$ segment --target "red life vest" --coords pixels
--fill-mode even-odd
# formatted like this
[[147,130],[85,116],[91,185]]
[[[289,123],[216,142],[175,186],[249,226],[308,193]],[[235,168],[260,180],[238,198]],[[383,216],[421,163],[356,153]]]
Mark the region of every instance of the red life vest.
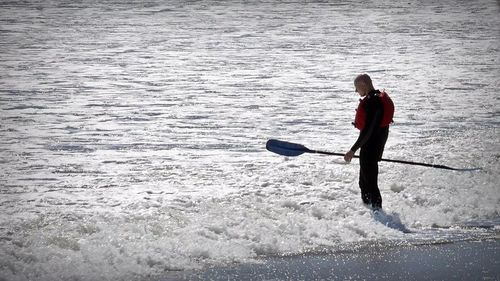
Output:
[[[393,122],[394,110],[394,106],[393,102],[386,92],[381,92],[374,96],[378,96],[382,102],[384,114],[381,122],[380,127],[385,127],[389,125],[389,124]],[[365,127],[366,113],[365,109],[365,105],[368,99],[368,97],[363,98],[365,99],[361,99],[357,109],[354,123],[353,123],[355,127],[361,130]]]

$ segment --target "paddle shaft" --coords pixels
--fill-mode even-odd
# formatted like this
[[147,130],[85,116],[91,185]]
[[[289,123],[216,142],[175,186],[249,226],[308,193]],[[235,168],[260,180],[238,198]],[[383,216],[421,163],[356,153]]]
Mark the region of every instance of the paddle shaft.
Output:
[[[281,155],[288,156],[298,156],[304,153],[312,153],[319,154],[340,156],[344,156],[344,154],[340,153],[322,151],[316,150],[312,150],[300,144],[277,140],[275,139],[269,139],[266,144],[266,148],[270,151]],[[481,170],[481,168],[467,168],[463,169],[459,168],[453,168],[448,166],[409,161],[402,160],[386,159],[379,159],[381,161],[414,165],[444,169],[458,171],[472,171]],[[354,158],[359,158],[359,156],[354,156]]]
[[[458,169],[450,167],[443,165],[439,165],[423,163],[410,161],[401,160],[387,159],[383,159],[383,157],[380,161],[390,162],[394,163],[398,163],[414,165],[444,169],[453,170],[468,170],[466,169]],[[339,153],[322,151],[314,150],[307,149],[305,152],[312,153],[328,155],[343,156],[345,155],[341,153]],[[355,155],[354,158],[358,158],[360,157]]]

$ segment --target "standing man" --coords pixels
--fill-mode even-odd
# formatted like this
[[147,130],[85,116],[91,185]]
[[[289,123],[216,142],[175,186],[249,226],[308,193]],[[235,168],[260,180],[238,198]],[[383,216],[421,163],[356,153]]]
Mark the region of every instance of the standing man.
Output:
[[354,124],[360,131],[358,139],[349,151],[345,154],[344,159],[347,163],[351,161],[356,151],[360,148],[360,163],[359,186],[361,190],[361,196],[363,203],[375,210],[382,209],[382,200],[378,186],[378,163],[381,159],[388,136],[389,128],[394,112],[394,106],[392,101],[386,93],[374,89],[371,78],[367,74],[363,74],[356,77],[354,81],[355,90],[362,98],[358,107]]

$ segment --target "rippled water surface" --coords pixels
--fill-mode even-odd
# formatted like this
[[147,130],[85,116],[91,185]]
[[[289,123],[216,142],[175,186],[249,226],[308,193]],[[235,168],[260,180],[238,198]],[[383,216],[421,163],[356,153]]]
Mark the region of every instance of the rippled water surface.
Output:
[[[498,96],[500,65],[500,6],[497,1],[431,1],[395,3],[391,1],[90,1],[32,1],[0,1],[0,280],[44,280],[147,279],[174,270],[198,268],[212,264],[249,261],[263,256],[301,253],[335,249],[351,243],[436,241],[466,237],[498,237],[500,162],[500,102]],[[351,81],[360,73],[371,74],[376,88],[386,89],[396,104],[396,114],[384,157],[461,167],[483,167],[479,172],[456,172],[381,162],[380,185],[387,217],[413,232],[404,234],[399,227],[387,227],[361,205],[357,183],[357,162],[346,166],[340,158],[310,155],[287,159],[264,150],[268,138],[279,138],[304,144],[311,148],[341,152],[348,150],[358,135],[351,123],[358,100]]]

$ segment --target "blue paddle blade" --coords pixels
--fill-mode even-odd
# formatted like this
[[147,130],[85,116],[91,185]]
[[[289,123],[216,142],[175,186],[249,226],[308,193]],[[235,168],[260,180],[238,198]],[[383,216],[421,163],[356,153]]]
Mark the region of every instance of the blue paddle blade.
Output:
[[267,141],[266,145],[266,149],[277,154],[285,156],[298,156],[304,153],[309,152],[313,152],[301,144],[292,143],[273,139],[271,139]]

